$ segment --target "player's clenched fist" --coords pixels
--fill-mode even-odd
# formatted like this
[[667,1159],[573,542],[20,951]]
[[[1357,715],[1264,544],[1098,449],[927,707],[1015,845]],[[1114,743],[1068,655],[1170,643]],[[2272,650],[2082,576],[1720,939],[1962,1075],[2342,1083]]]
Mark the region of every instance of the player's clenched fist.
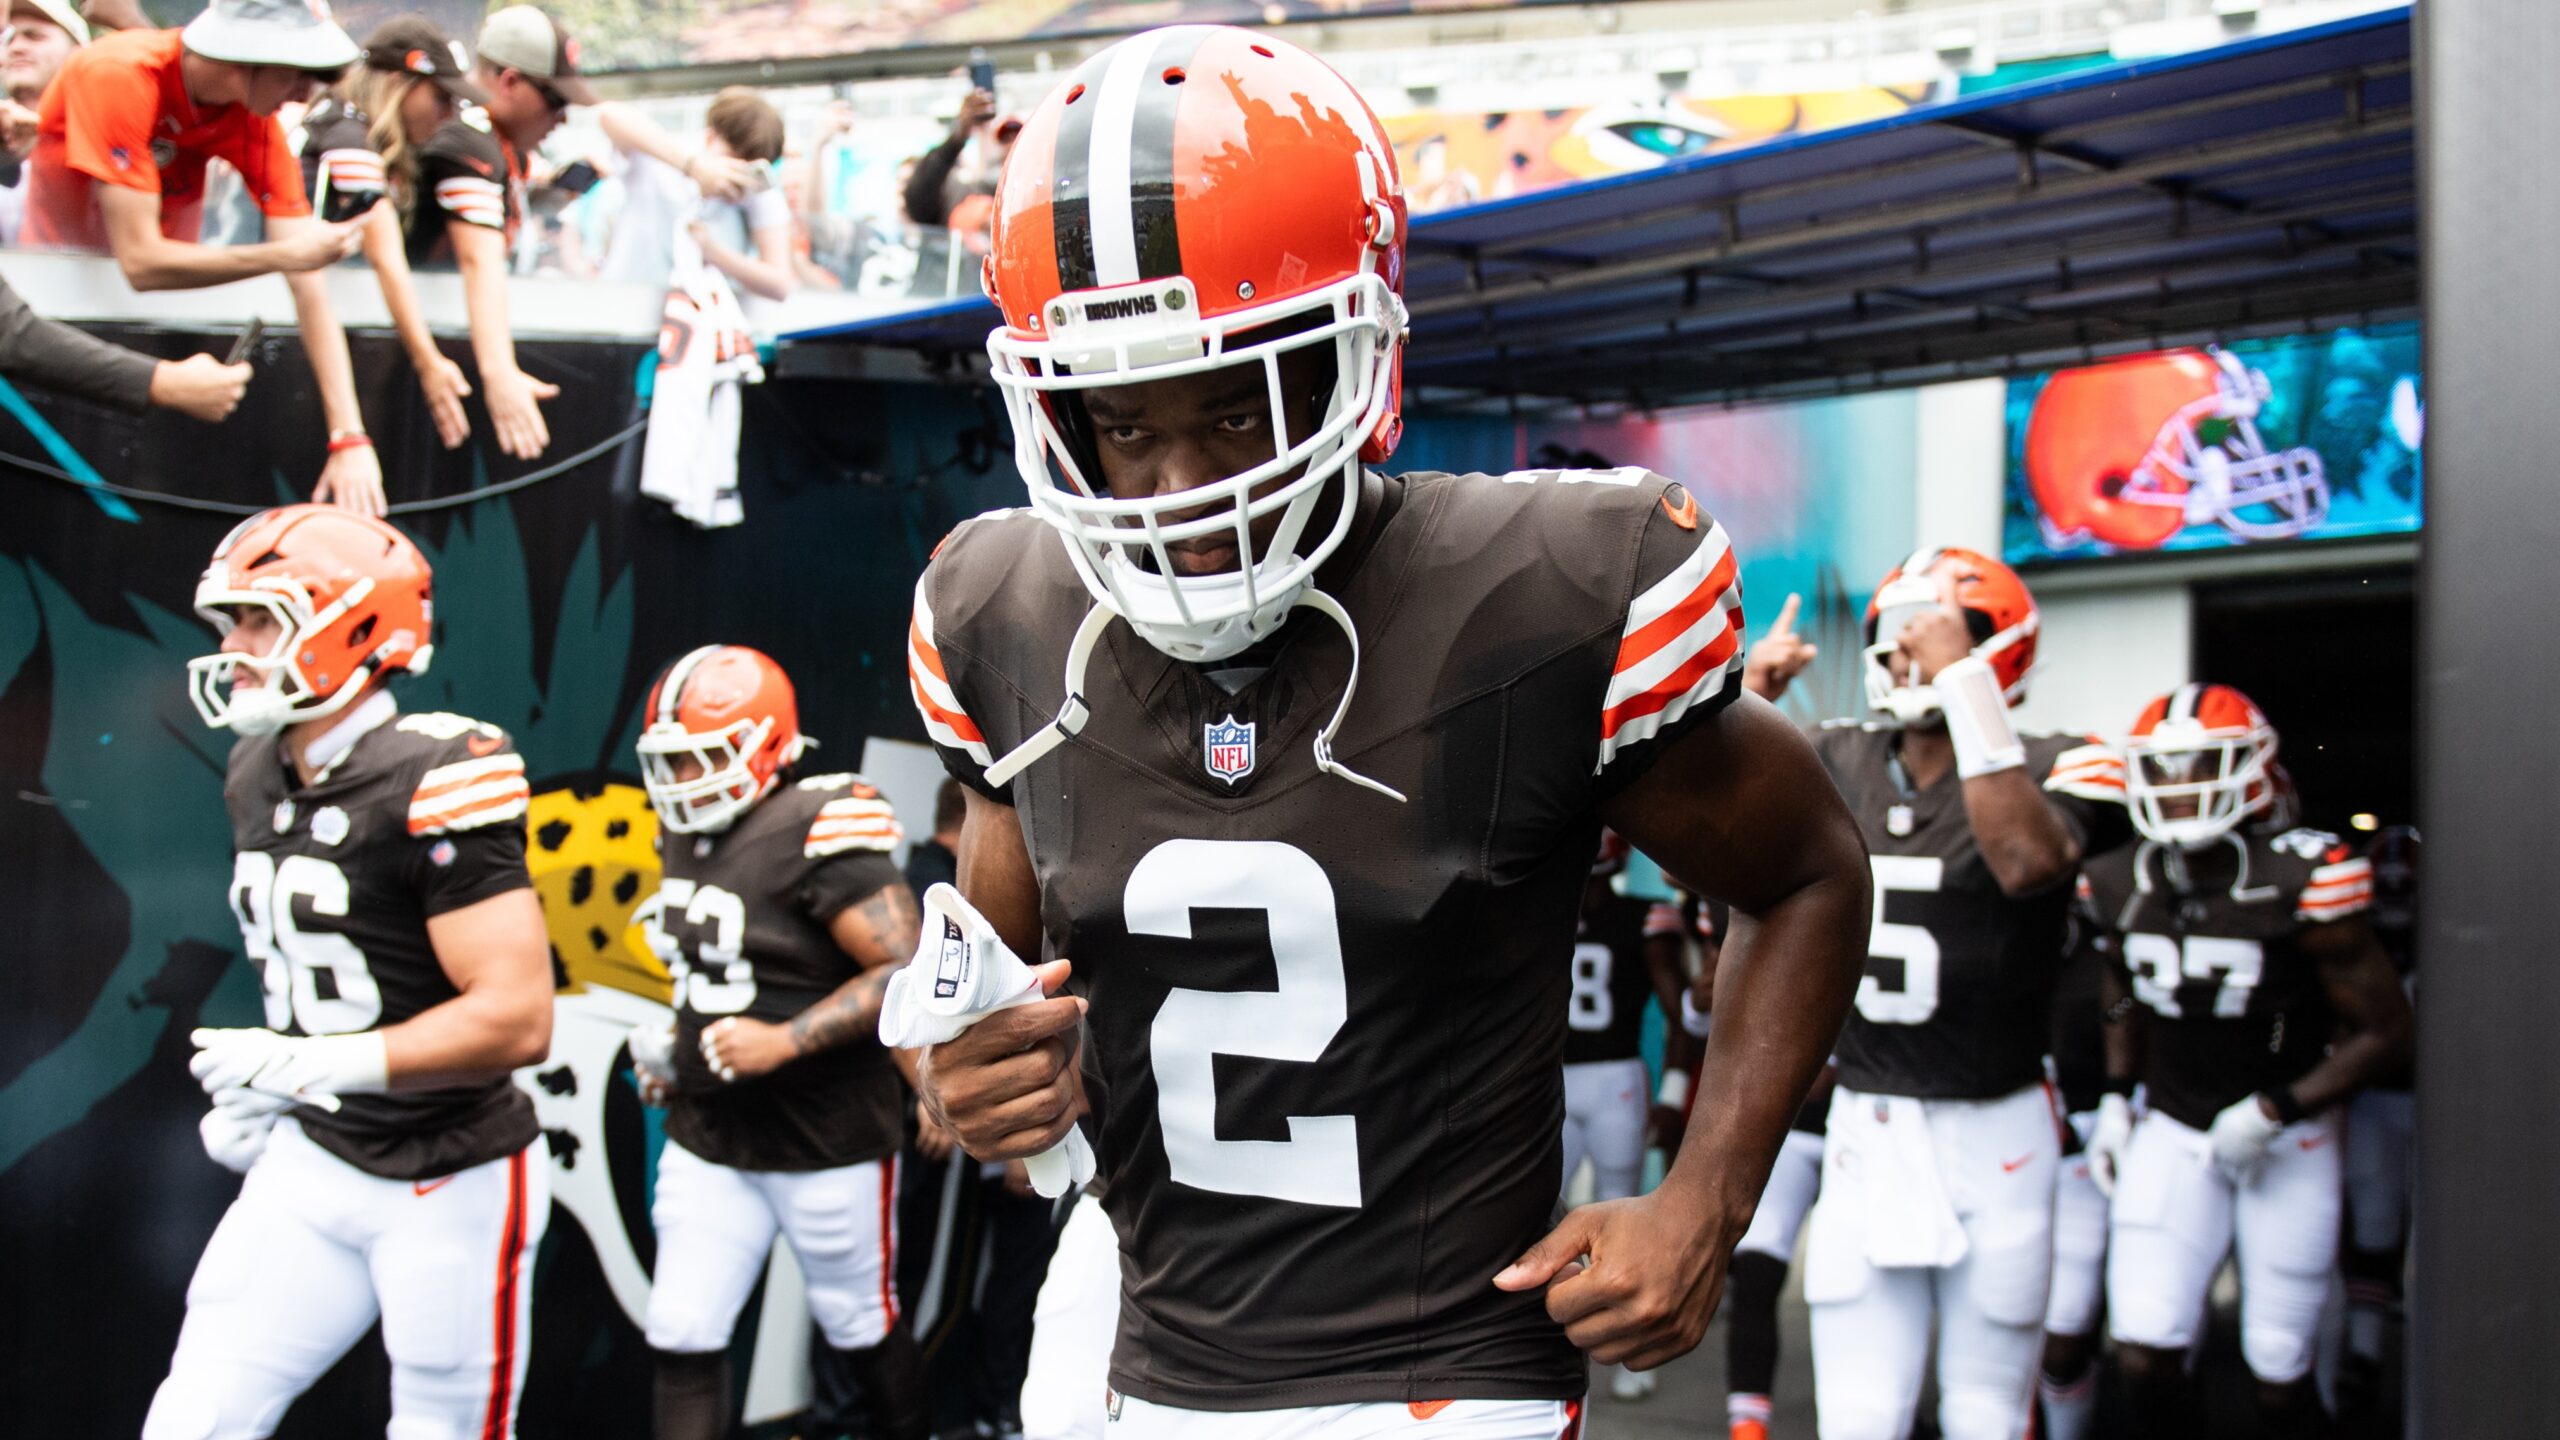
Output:
[[1007,1008],[978,1021],[953,1040],[925,1047],[918,1060],[920,1099],[935,1122],[952,1133],[971,1156],[988,1161],[1028,1158],[1061,1141],[1074,1126],[1082,1102],[1075,1067],[1085,1001],[1058,993],[1070,971],[1067,961],[1036,967],[1046,999]]
[[1547,1311],[1595,1362],[1650,1370],[1684,1354],[1698,1345],[1716,1308],[1732,1246],[1747,1227],[1748,1214],[1719,1214],[1667,1185],[1641,1197],[1585,1205],[1568,1213],[1555,1229],[1493,1279],[1498,1289],[1521,1291],[1545,1285]]

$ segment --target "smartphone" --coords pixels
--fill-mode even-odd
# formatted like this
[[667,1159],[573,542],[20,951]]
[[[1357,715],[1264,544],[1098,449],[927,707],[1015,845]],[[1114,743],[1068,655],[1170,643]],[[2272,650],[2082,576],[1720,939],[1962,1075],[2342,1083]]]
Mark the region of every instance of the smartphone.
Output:
[[553,179],[552,187],[571,195],[581,195],[594,187],[601,178],[596,166],[590,161],[583,159],[573,162],[562,169]]
[[224,361],[225,365],[239,365],[247,359],[263,336],[265,324],[262,318],[254,317],[234,342]]
[[970,53],[968,72],[971,84],[974,89],[993,95],[996,87],[996,69],[983,48],[973,47]]

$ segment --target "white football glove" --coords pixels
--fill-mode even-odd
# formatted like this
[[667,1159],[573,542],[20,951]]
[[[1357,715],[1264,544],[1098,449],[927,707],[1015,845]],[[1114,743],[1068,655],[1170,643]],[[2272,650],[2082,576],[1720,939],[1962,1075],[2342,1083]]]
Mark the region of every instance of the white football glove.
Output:
[[387,1052],[380,1032],[291,1038],[266,1029],[196,1029],[189,1037],[199,1048],[189,1067],[207,1094],[240,1088],[271,1098],[335,1111],[338,1096],[387,1090]]
[[244,1175],[262,1154],[283,1103],[236,1087],[216,1093],[213,1105],[199,1123],[200,1138],[209,1157],[225,1168]]
[[650,1105],[663,1105],[675,1090],[677,1083],[674,1058],[676,1040],[675,1025],[672,1019],[661,1025],[646,1024],[634,1026],[629,1033],[627,1043],[640,1084],[641,1098]]
[[2124,1154],[2130,1143],[2133,1121],[2130,1102],[2124,1095],[2111,1093],[2100,1096],[2093,1130],[2084,1148],[2089,1158],[2091,1178],[2104,1196],[2113,1196]]
[[2210,1127],[2209,1135],[2216,1167],[2236,1184],[2247,1184],[2263,1161],[2268,1147],[2284,1127],[2284,1123],[2268,1115],[2255,1094],[2248,1095],[2218,1113]]

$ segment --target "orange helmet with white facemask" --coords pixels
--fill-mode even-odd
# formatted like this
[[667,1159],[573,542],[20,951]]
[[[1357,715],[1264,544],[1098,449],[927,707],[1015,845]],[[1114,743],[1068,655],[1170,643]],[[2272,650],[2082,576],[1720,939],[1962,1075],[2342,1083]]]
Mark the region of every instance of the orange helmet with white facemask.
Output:
[[1950,548],[1916,552],[1886,574],[1866,609],[1863,677],[1869,704],[1907,725],[1937,713],[1940,704],[1928,684],[1895,683],[1887,661],[1898,649],[1901,630],[1918,611],[1938,608],[1951,593],[1974,642],[1971,653],[1988,664],[2010,704],[2019,702],[2036,657],[2039,622],[2036,604],[2021,578],[2009,566],[1968,549]]
[[2047,534],[2067,542],[2085,536],[2120,549],[2155,549],[2189,524],[2218,523],[2243,539],[2264,540],[2296,536],[2317,527],[2327,517],[2329,495],[2322,458],[2307,446],[2271,452],[2259,436],[2255,421],[2270,392],[2265,375],[2227,352],[2183,349],[2136,356],[2055,372],[2035,399],[2025,439],[2023,463]]
[[653,684],[646,702],[646,723],[637,745],[645,787],[665,829],[677,833],[722,832],[777,785],[781,775],[813,742],[799,732],[794,686],[776,662],[759,651],[744,646],[714,645],[693,650],[672,663]]
[[2150,702],[2136,719],[2125,748],[2126,799],[2136,828],[2147,838],[2192,851],[2220,840],[2252,816],[2275,811],[2281,801],[2276,733],[2258,707],[2233,686],[2191,682]]
[[247,610],[264,611],[276,620],[279,638],[262,654],[222,651],[189,661],[190,697],[207,725],[246,735],[268,735],[291,723],[334,715],[366,691],[370,682],[394,673],[424,673],[432,656],[432,571],[416,545],[390,523],[334,506],[300,503],[268,510],[241,523],[219,544],[196,589],[195,609],[226,638]]
[[[1384,460],[1399,436],[1398,360],[1407,325],[1400,296],[1406,209],[1392,144],[1368,106],[1346,80],[1312,55],[1269,34],[1215,26],[1176,26],[1143,33],[1100,51],[1071,74],[1030,114],[1013,146],[999,187],[986,283],[1003,316],[988,343],[1033,509],[1058,531],[1093,598],[1163,652],[1194,662],[1227,658],[1277,629],[1349,529],[1361,462]],[[1272,407],[1275,458],[1192,489],[1132,500],[1109,496],[1081,392],[1228,368],[1254,375]],[[1288,433],[1280,361],[1300,351],[1323,357],[1331,371],[1306,434]],[[1202,536],[1236,539],[1239,568],[1222,574],[1177,575],[1166,546]],[[1276,528],[1258,545],[1251,524],[1276,514]]]

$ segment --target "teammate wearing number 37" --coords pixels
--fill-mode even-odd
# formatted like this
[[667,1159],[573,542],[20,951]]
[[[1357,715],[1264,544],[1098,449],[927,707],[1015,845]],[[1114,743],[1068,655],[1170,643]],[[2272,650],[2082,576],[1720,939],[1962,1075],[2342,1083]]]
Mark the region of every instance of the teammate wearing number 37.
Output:
[[425,670],[431,651],[431,574],[422,553],[392,525],[333,507],[299,504],[252,517],[222,542],[197,588],[197,609],[223,637],[220,652],[190,662],[191,694],[208,724],[237,733],[223,788],[237,852],[229,898],[265,990],[264,1028],[197,1030],[193,1071],[214,1102],[201,1128],[210,1155],[247,1176],[200,1258],[173,1364],[144,1422],[144,1440],[250,1440],[270,1434],[287,1406],[378,1320],[392,1368],[392,1435],[510,1434],[527,1357],[531,1262],[549,1216],[548,1163],[529,1100],[509,1082],[511,1070],[546,1058],[553,1010],[549,948],[524,859],[528,790],[523,763],[501,730],[454,714],[401,714],[384,682]]
[[[959,891],[1055,996],[999,1010],[920,1056],[923,1102],[982,1160],[1035,1156],[1087,1125],[1122,1253],[1120,1325],[1109,1371],[1115,1434],[1556,1436],[1577,1424],[1587,1359],[1653,1367],[1695,1345],[1792,1111],[1823,1059],[1854,984],[1868,900],[1857,836],[1799,733],[1739,687],[1740,607],[1728,537],[1684,486],[1641,471],[1382,475],[1397,430],[1404,202],[1388,137],[1356,91],[1315,58],[1267,34],[1182,26],[1125,39],[1069,74],[1025,123],[1000,186],[988,277],[1003,320],[989,340],[1031,506],[960,525],[918,583],[908,659],[926,729],[971,796],[958,854]],[[1577,910],[1603,824],[1754,922],[1726,953],[1716,1048],[1678,1165],[1652,1195],[1583,1208],[1549,1232],[1561,1179],[1562,1069]],[[929,942],[884,1016],[983,945],[946,946],[928,893]]]
[[[1829,723],[1815,737],[1822,761],[1848,801],[1873,856],[1875,906],[1865,974],[1840,1045],[1820,1192],[1805,1234],[1804,1290],[1811,1312],[1819,1425],[1824,1440],[1898,1440],[1912,1431],[1935,1326],[1941,1432],[1950,1440],[2013,1440],[2025,1432],[2047,1307],[2058,1136],[2042,1062],[2074,879],[2082,856],[2112,848],[2124,835],[2121,761],[2087,739],[2018,735],[2008,714],[2037,655],[2037,609],[2009,567],[1967,550],[1917,552],[1887,575],[1866,612],[1865,688],[1882,721]],[[1783,634],[1754,647],[1752,684],[1781,690],[1789,667],[1765,665],[1762,650],[1786,651]]]

